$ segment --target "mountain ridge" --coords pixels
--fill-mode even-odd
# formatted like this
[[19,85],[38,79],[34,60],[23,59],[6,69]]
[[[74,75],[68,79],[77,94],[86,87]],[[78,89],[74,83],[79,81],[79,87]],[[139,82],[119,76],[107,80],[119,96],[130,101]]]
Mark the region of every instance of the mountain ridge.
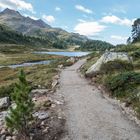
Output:
[[88,38],[79,34],[74,33],[70,33],[64,30],[65,29],[58,28],[54,28],[49,25],[42,20],[41,19],[37,20],[35,20],[29,17],[26,17],[22,15],[17,11],[13,10],[6,8],[8,9],[6,9],[0,13],[0,24],[3,24],[10,27],[12,29],[18,32],[28,36],[39,37],[45,39],[47,38],[53,42],[55,42],[59,40],[61,40],[66,43],[65,44],[69,45],[76,44],[76,45],[82,43],[80,42],[84,42],[88,40]]

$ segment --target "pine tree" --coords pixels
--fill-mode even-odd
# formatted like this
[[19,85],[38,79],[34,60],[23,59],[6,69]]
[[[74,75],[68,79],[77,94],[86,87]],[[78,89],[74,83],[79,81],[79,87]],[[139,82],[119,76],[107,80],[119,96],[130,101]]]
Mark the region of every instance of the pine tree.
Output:
[[29,139],[29,135],[31,126],[31,123],[33,119],[32,114],[34,105],[31,98],[29,94],[31,89],[28,84],[26,80],[25,74],[23,70],[21,70],[19,78],[19,83],[17,83],[12,94],[12,100],[16,105],[16,107],[14,108],[10,108],[10,112],[8,116],[7,118],[6,116],[6,123],[8,128],[13,131],[16,131],[21,138],[23,140],[27,140]]
[[140,18],[139,18],[135,20],[133,25],[132,26],[132,36],[133,42],[136,42],[140,40]]

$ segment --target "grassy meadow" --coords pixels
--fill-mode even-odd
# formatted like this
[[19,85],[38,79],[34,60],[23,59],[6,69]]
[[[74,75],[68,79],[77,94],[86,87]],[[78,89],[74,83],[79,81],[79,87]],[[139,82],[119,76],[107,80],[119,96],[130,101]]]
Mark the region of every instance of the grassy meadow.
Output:
[[[8,95],[12,92],[14,85],[14,84],[18,79],[18,75],[20,70],[22,69],[25,71],[27,79],[30,83],[32,87],[32,88],[41,87],[51,89],[52,80],[54,76],[58,74],[59,70],[58,65],[62,64],[63,66],[71,65],[70,62],[66,62],[66,60],[69,58],[67,57],[52,55],[46,55],[48,54],[41,55],[37,54],[33,54],[34,49],[30,48],[26,48],[24,49],[20,46],[21,47],[15,46],[17,47],[12,47],[8,49],[4,49],[4,47],[0,49],[0,64],[6,66],[2,68],[0,68],[0,96],[2,97]],[[20,64],[26,62],[40,61],[42,60],[56,60],[47,65],[35,65],[26,67],[12,68],[7,67],[8,65],[15,64]]]

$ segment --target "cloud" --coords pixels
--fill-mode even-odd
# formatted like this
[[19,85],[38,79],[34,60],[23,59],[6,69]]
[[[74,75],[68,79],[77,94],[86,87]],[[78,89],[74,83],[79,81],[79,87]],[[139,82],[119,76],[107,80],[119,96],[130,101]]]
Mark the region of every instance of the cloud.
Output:
[[125,36],[113,35],[109,38],[121,41],[126,41],[128,37]]
[[125,18],[122,19],[114,15],[110,15],[108,16],[104,16],[101,20],[101,22],[105,23],[109,23],[121,25],[130,26],[133,24],[133,20],[132,20]]
[[102,31],[107,27],[103,25],[102,25],[97,22],[81,22],[77,24],[74,29],[75,32],[81,34],[81,35],[85,35],[89,37],[94,36],[101,32]]
[[93,11],[89,9],[84,7],[85,6],[80,5],[76,5],[75,8],[80,11],[90,14],[94,13],[93,12]]
[[87,22],[86,21],[82,19],[78,19],[78,22],[85,23],[83,22]]
[[118,8],[114,8],[110,11],[113,11],[115,13],[119,13],[126,14],[127,12],[124,8],[120,7]]
[[56,11],[61,11],[61,8],[60,7],[56,7],[55,10]]
[[55,20],[54,16],[50,15],[43,15],[42,18],[46,21],[50,23],[56,22],[55,21]]
[[26,2],[22,0],[1,0],[0,3],[0,9],[8,8],[12,9],[21,10],[25,10],[29,11],[33,13],[35,13],[35,12],[31,3]]

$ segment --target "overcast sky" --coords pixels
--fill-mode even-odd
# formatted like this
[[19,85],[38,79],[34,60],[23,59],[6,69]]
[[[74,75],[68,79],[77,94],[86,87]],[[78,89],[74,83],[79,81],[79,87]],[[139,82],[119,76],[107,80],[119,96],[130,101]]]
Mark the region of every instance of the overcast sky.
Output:
[[26,16],[29,16],[35,19],[42,19],[48,24],[54,27],[60,27],[70,32],[73,32],[88,36],[89,38],[108,41],[109,42],[115,44],[125,43],[127,38],[130,36],[131,32],[131,26],[134,20],[140,16],[138,10],[139,12],[140,6],[140,0],[0,0],[0,10],[2,10],[6,8],[9,8],[14,9],[19,11]]

